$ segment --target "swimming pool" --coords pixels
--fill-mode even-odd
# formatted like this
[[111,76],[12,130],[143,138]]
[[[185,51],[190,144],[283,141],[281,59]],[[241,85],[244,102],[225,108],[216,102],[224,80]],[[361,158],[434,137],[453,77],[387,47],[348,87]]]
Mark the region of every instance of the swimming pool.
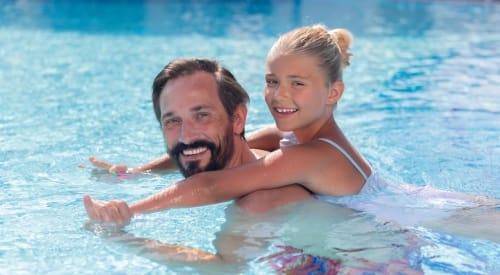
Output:
[[[78,168],[80,163],[88,166],[87,157],[92,154],[112,162],[139,164],[164,153],[164,144],[150,103],[150,87],[154,76],[171,58],[196,56],[217,58],[232,71],[251,95],[247,131],[272,122],[262,98],[263,64],[268,49],[279,34],[304,24],[323,23],[330,27],[348,27],[355,35],[352,64],[345,72],[346,91],[336,113],[340,126],[386,180],[483,195],[500,200],[500,142],[500,100],[498,94],[500,83],[500,6],[498,2],[424,1],[317,1],[230,1],[185,1],[162,3],[158,1],[3,1],[0,5],[0,145],[0,269],[2,273],[59,274],[89,273],[152,274],[198,272],[268,273],[266,262],[254,260],[238,265],[199,266],[167,264],[156,261],[125,244],[84,229],[86,217],[81,198],[86,192],[100,199],[122,198],[132,202],[182,178],[178,173],[154,174],[123,179],[98,170]],[[369,216],[332,206],[297,205],[268,216],[241,214],[228,203],[198,208],[174,210],[138,217],[125,230],[136,236],[192,246],[215,253],[213,242],[224,232],[239,232],[253,241],[264,240],[272,246],[259,252],[271,255],[279,245],[291,243],[311,254],[340,258],[348,265],[358,257],[393,259],[404,257],[427,273],[446,273],[488,274],[500,272],[500,244],[490,240],[453,235],[423,227],[410,228],[410,233],[374,223]],[[407,236],[416,236],[425,243],[413,246]],[[319,214],[311,216],[310,206]]]

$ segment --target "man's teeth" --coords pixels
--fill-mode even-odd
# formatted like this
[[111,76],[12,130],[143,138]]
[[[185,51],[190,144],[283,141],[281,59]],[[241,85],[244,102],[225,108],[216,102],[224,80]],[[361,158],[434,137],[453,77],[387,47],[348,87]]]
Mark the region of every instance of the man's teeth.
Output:
[[199,147],[197,148],[191,149],[187,149],[183,150],[183,154],[188,156],[191,155],[199,154],[206,151],[208,149],[205,147]]
[[276,108],[276,111],[279,113],[290,113],[295,112],[298,110],[295,108]]

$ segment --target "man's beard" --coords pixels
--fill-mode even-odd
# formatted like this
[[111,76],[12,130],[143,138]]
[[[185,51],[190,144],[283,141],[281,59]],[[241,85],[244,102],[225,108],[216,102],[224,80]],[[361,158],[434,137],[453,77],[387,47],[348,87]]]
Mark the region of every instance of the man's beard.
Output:
[[[228,129],[223,137],[223,139],[219,145],[209,141],[203,140],[197,140],[189,144],[181,143],[176,144],[169,152],[170,156],[174,159],[184,177],[189,177],[200,172],[220,170],[226,166],[233,153],[233,146],[234,142],[232,134],[232,129]],[[206,147],[210,152],[210,159],[205,167],[201,167],[199,160],[187,162],[186,167],[183,166],[180,160],[180,154],[182,154],[183,150],[190,149],[199,148],[201,147]]]

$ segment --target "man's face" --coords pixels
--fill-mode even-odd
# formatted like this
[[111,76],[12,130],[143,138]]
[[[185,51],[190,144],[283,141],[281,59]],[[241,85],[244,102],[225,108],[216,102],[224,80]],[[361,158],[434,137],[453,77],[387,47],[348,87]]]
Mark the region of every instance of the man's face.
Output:
[[231,158],[233,150],[233,127],[219,98],[216,83],[213,76],[204,72],[197,72],[192,75],[184,76],[168,81],[161,93],[159,100],[160,105],[162,130],[169,154],[176,162],[183,175],[188,177],[199,172],[223,169]]

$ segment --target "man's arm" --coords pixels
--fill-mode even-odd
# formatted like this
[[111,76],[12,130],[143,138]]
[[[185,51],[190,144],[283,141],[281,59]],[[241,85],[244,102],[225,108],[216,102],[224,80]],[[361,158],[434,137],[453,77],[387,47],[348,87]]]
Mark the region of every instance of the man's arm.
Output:
[[174,262],[191,263],[214,262],[219,262],[223,260],[219,255],[210,253],[199,249],[181,245],[175,245],[163,243],[155,240],[144,238],[140,238],[128,233],[122,235],[113,237],[114,240],[124,243],[140,251],[144,255],[153,260],[159,262]]
[[294,184],[292,185],[270,189],[259,190],[251,193],[240,198],[235,201],[236,205],[245,210],[254,213],[264,213],[283,206],[309,198],[313,198],[312,194],[302,186],[298,184]]
[[146,238],[138,237],[131,233],[123,231],[123,228],[111,227],[97,223],[91,222],[87,222],[83,227],[97,235],[104,236],[110,240],[124,244],[137,251],[140,255],[145,256],[154,261],[162,263],[170,263],[174,262],[179,263],[199,263],[222,262],[223,260],[221,255],[212,253],[188,246],[180,245],[168,244],[155,240]]

